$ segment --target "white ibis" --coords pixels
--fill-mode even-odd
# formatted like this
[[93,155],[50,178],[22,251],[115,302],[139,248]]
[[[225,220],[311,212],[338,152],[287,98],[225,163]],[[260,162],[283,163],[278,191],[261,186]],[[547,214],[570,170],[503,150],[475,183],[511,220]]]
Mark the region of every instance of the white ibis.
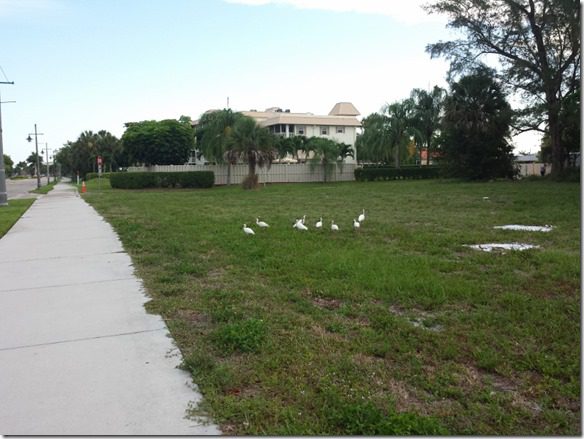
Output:
[[320,227],[321,229],[323,224],[322,221],[322,217],[320,217],[320,220],[316,222],[315,227],[320,229]]
[[300,223],[301,225],[302,219],[300,218],[301,219],[297,219],[299,218],[295,219],[295,221],[293,225],[293,228],[297,228]]
[[334,220],[332,220],[331,223],[331,231],[339,231],[339,227],[334,222]]
[[364,208],[362,212],[358,217],[358,222],[360,223],[364,221],[365,219],[365,210]]
[[301,221],[304,226],[305,223],[306,215],[303,215],[303,217]]
[[256,224],[261,228],[265,228],[270,227],[268,226],[270,225],[263,221],[259,221],[259,218],[256,218]]
[[245,234],[250,235],[255,235],[255,232],[245,224],[243,226],[243,230]]
[[360,228],[360,222],[355,219],[353,219],[353,228],[356,229]]
[[297,226],[295,227],[299,230],[303,231],[307,231],[308,229],[309,228],[302,223],[303,222],[298,222]]

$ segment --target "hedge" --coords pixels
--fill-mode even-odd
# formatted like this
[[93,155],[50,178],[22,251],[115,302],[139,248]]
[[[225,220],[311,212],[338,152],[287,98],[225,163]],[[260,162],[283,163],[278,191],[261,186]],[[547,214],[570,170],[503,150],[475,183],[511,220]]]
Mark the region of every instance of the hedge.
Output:
[[[87,181],[98,178],[99,176],[99,174],[94,172],[89,172],[91,173],[87,173],[85,179]],[[101,175],[102,178],[110,178],[111,173],[107,172],[103,172]]]
[[400,168],[380,167],[367,166],[369,167],[358,168],[354,171],[356,181],[363,181],[389,180],[406,179],[423,179],[436,178],[440,177],[440,167],[436,166],[404,167]]
[[110,176],[110,181],[112,188],[127,189],[160,188],[178,187],[185,188],[211,188],[214,184],[214,173],[211,171],[193,171],[189,172],[126,172],[112,173]]

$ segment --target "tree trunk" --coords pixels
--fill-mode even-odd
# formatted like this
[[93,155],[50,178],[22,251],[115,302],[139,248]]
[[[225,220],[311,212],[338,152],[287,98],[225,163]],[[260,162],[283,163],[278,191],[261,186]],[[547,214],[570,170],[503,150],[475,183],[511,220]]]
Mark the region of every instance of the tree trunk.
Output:
[[228,164],[227,180],[227,184],[228,186],[231,185],[231,163],[229,160],[227,164]]
[[549,110],[548,117],[548,125],[551,145],[552,153],[552,169],[551,174],[555,177],[559,176],[562,172],[564,168],[564,163],[565,159],[564,154],[564,150],[561,141],[561,134],[559,118],[559,105],[554,96],[554,101],[548,105]]

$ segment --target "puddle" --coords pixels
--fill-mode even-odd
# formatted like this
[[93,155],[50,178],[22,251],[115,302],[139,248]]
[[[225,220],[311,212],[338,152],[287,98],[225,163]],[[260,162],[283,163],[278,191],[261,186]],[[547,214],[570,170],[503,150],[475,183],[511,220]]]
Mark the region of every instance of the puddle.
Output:
[[549,225],[541,226],[516,225],[506,225],[502,226],[495,226],[494,229],[511,230],[529,231],[538,232],[550,232],[553,228],[554,227]]
[[498,251],[513,250],[522,251],[530,249],[539,248],[539,246],[535,245],[519,243],[489,243],[491,244],[486,244],[466,245],[466,246],[474,249],[483,251],[488,252]]
[[411,310],[411,312],[415,312],[419,316],[415,316],[409,315],[403,310],[393,305],[389,308],[391,313],[395,315],[403,318],[409,322],[413,326],[425,330],[433,332],[440,332],[443,330],[443,326],[434,322],[433,321],[437,315],[419,310]]

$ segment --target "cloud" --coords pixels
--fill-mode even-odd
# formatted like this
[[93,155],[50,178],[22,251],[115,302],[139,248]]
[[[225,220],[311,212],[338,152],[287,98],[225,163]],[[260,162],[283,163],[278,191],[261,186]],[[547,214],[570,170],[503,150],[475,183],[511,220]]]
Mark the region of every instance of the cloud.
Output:
[[387,16],[406,24],[415,24],[433,22],[445,22],[444,18],[436,15],[429,15],[422,9],[422,5],[427,4],[430,0],[223,0],[228,3],[252,6],[279,5],[289,6],[299,9],[307,9],[337,12],[357,13]]

